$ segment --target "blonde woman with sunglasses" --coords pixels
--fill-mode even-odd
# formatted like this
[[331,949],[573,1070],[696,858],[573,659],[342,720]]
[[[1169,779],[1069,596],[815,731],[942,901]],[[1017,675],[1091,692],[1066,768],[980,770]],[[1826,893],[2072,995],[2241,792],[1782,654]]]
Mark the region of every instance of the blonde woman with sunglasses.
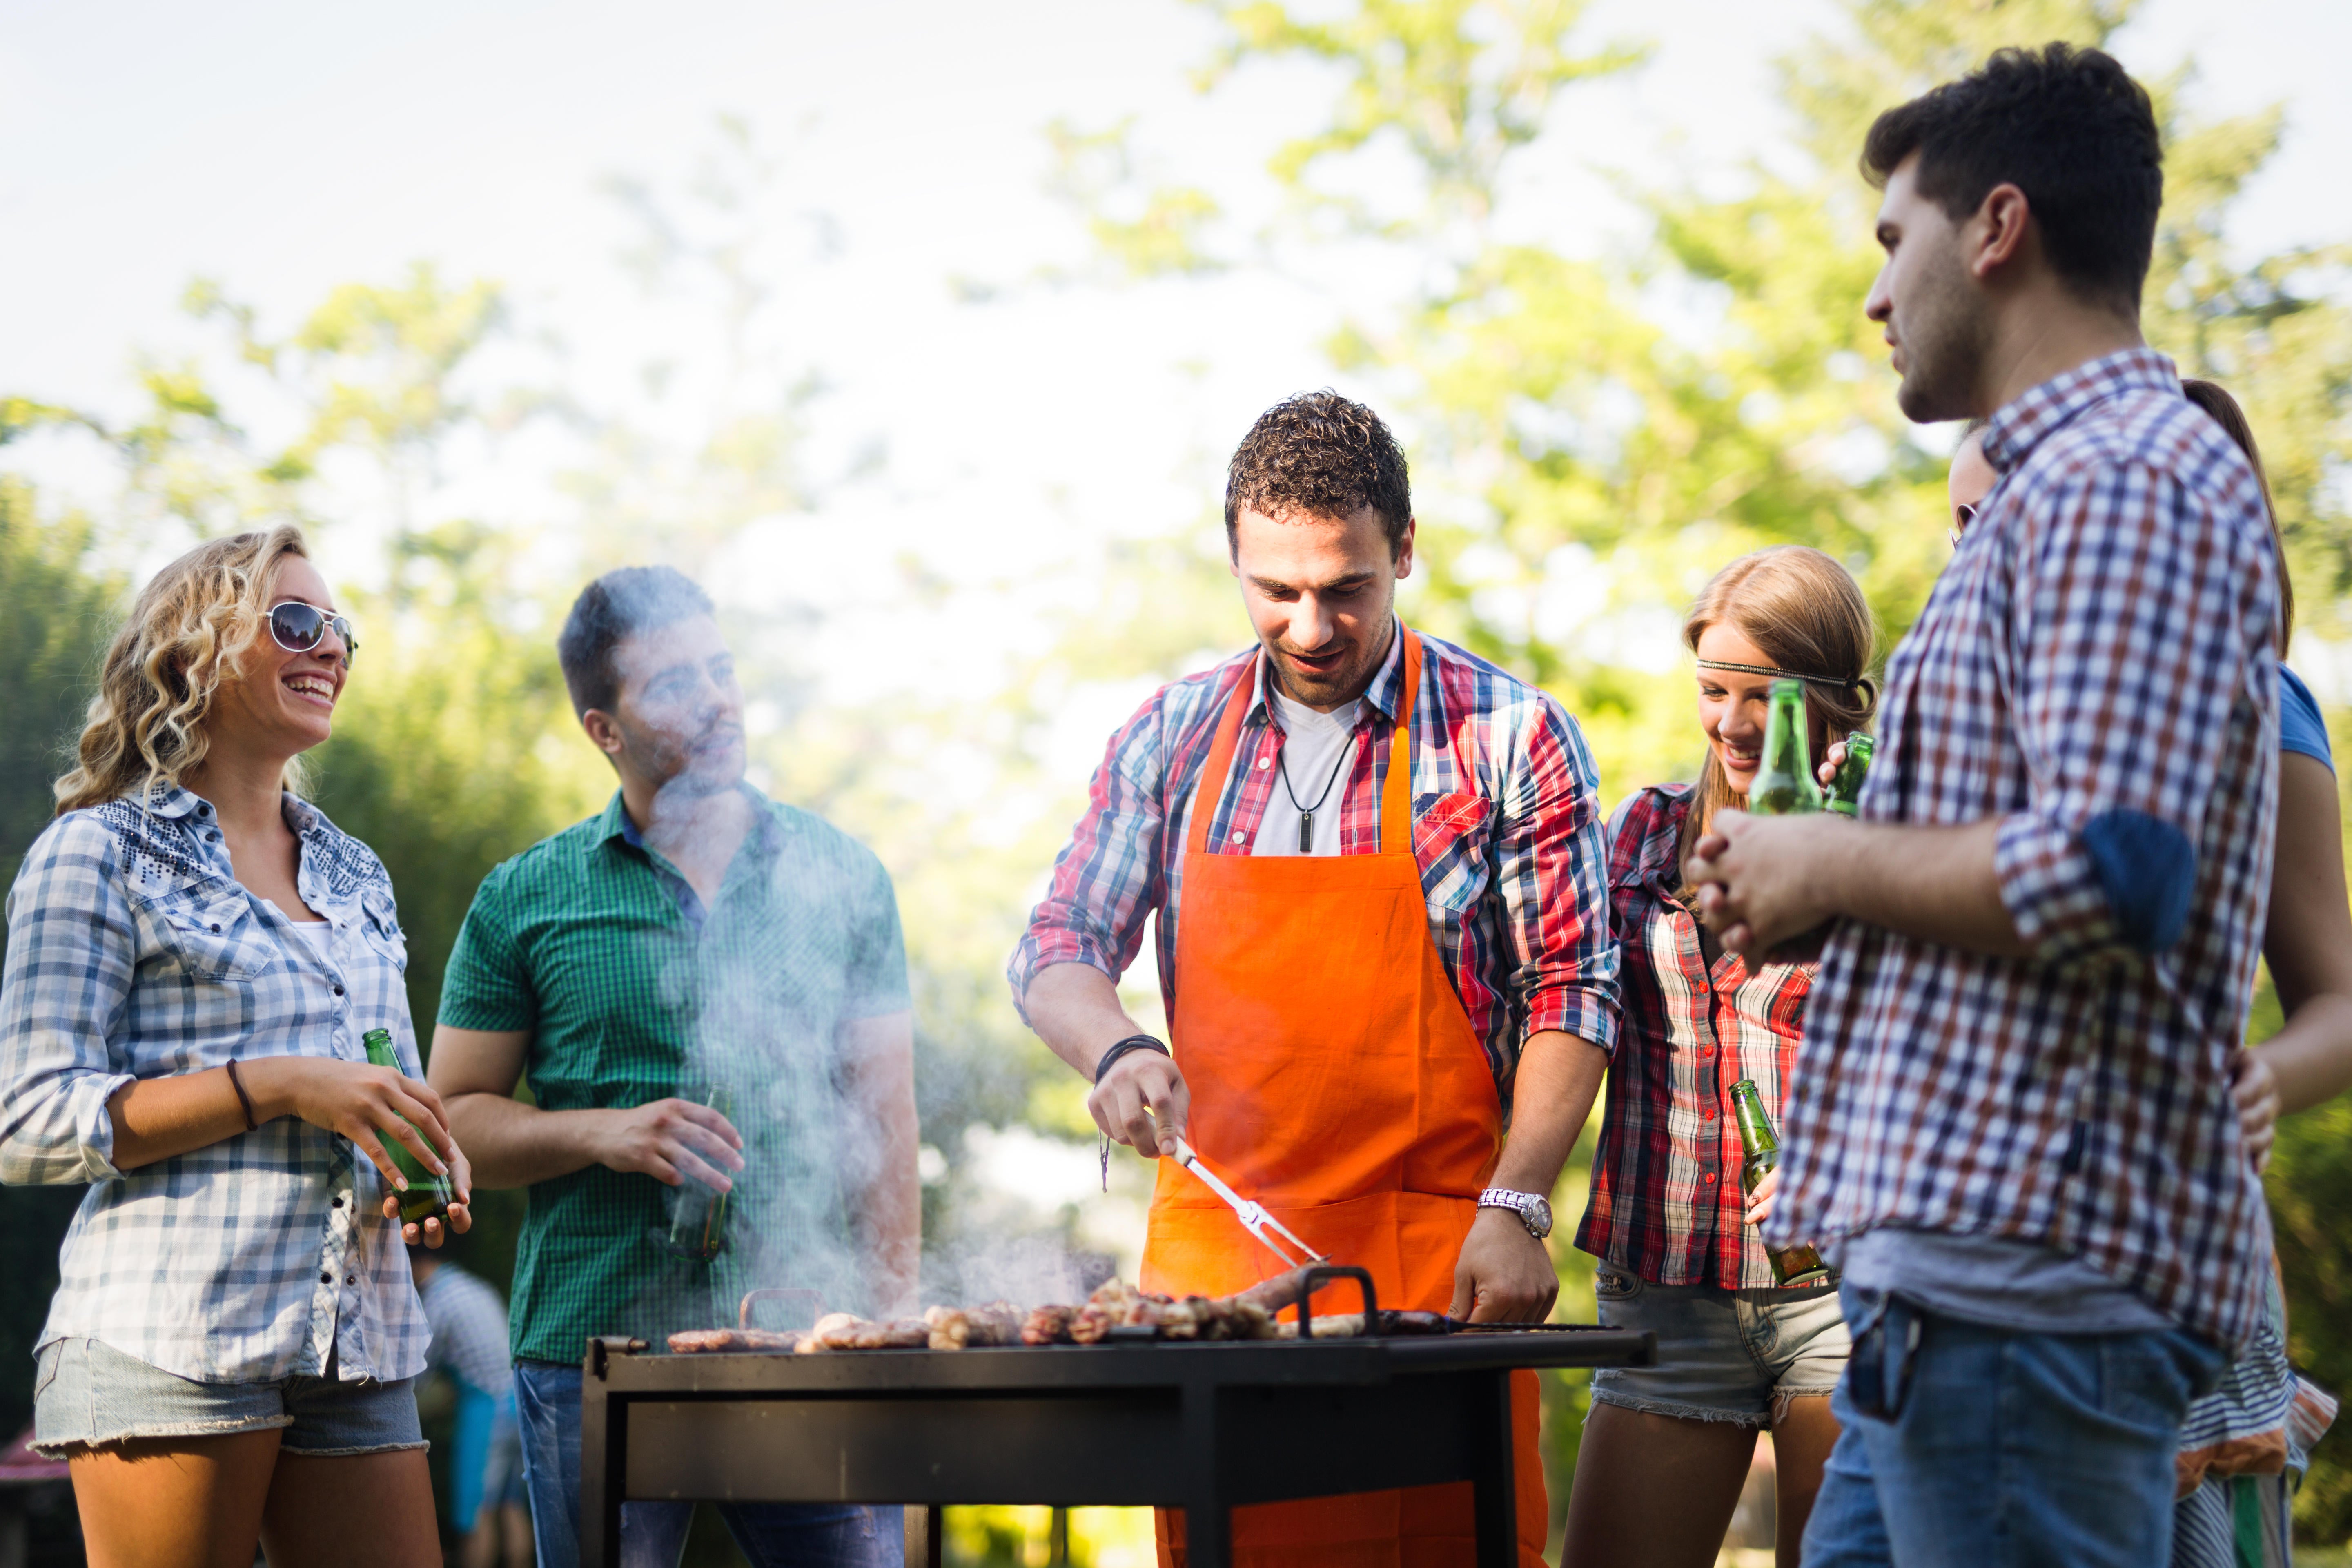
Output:
[[[209,542],[156,574],[109,648],[73,769],[58,784],[58,816],[32,846],[8,898],[6,960],[0,975],[0,1181],[89,1186],[59,1254],[61,1282],[37,1346],[35,1447],[68,1461],[91,1563],[251,1565],[258,1542],[275,1565],[437,1565],[441,1556],[413,1388],[428,1339],[396,1216],[394,1141],[467,1196],[470,1177],[435,1092],[422,1082],[402,976],[406,957],[390,883],[380,860],[299,797],[302,753],[328,739],[357,641],[293,527]],[[403,1068],[370,1066],[363,1035],[389,1030]],[[448,1207],[446,1230],[467,1228],[463,1202]],[[446,1226],[435,1217],[416,1239],[438,1246]]]

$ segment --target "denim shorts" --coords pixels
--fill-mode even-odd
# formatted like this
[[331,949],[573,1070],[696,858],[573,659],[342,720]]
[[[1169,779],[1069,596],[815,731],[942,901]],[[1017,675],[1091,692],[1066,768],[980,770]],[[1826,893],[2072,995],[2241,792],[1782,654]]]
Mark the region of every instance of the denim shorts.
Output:
[[1596,1271],[1597,1316],[1604,1325],[1650,1331],[1656,1336],[1655,1364],[1647,1368],[1600,1369],[1593,1374],[1592,1399],[1635,1411],[1762,1428],[1780,1417],[1789,1398],[1831,1395],[1846,1366],[1852,1346],[1834,1283],[1792,1289],[1736,1289],[1655,1284],[1605,1262]]
[[179,1377],[89,1338],[54,1340],[37,1354],[34,1450],[48,1458],[68,1458],[72,1449],[138,1439],[215,1436],[283,1427],[282,1449],[322,1458],[426,1447],[419,1425],[412,1380],[344,1382],[327,1377],[299,1375],[266,1383],[206,1384]]

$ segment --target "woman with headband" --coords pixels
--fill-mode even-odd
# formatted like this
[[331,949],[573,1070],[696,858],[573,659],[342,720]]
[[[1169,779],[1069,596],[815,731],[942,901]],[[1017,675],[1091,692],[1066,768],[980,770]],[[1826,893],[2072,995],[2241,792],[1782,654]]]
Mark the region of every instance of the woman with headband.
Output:
[[1612,921],[1622,963],[1623,1015],[1579,1247],[1601,1258],[1595,1279],[1601,1321],[1657,1334],[1655,1367],[1597,1371],[1570,1503],[1563,1563],[1575,1568],[1625,1563],[1701,1568],[1713,1563],[1744,1486],[1759,1429],[1774,1436],[1779,1561],[1792,1564],[1836,1430],[1828,1402],[1851,1349],[1833,1282],[1826,1277],[1781,1288],[1747,1213],[1732,1085],[1753,1079],[1776,1126],[1801,1037],[1811,962],[1744,963],[1696,921],[1682,866],[1717,811],[1743,806],[1760,762],[1771,682],[1790,676],[1804,681],[1812,757],[1867,723],[1875,706],[1874,621],[1859,585],[1832,557],[1810,547],[1782,546],[1740,557],[1714,576],[1687,616],[1683,637],[1696,656],[1697,710],[1707,751],[1697,782],[1645,787],[1620,806],[1611,828]]

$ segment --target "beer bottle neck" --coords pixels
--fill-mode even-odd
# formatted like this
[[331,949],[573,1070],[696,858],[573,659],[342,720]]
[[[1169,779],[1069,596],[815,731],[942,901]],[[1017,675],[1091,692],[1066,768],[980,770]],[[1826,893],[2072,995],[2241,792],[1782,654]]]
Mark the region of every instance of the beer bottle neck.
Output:
[[1735,1095],[1735,1111],[1744,1152],[1750,1157],[1762,1153],[1777,1152],[1778,1142],[1776,1133],[1758,1095],[1752,1092]]

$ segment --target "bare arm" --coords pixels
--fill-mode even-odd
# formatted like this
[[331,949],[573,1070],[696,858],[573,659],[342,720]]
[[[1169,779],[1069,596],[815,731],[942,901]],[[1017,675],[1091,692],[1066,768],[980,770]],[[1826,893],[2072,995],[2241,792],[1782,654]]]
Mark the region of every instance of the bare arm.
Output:
[[528,1186],[597,1164],[654,1176],[667,1184],[679,1185],[688,1174],[720,1192],[732,1189],[725,1173],[742,1170],[741,1137],[718,1111],[671,1097],[634,1108],[547,1110],[514,1099],[530,1037],[523,1031],[478,1031],[443,1026],[436,1028],[426,1079],[448,1106],[449,1123],[472,1157],[478,1184],[489,1188]]
[[1699,910],[1731,952],[1769,952],[1837,916],[1856,919],[1917,940],[1997,956],[2020,957],[2029,953],[2003,901],[1995,867],[1997,819],[1955,827],[1853,822],[1832,816],[1759,817],[1726,810],[1695,848],[1689,874],[1700,883]]
[[2352,906],[2347,905],[2339,800],[2335,774],[2315,758],[2290,752],[2281,759],[2276,854],[2264,952],[2286,1020],[2279,1033],[2242,1059],[2235,1088],[2242,1127],[2259,1164],[2268,1159],[2276,1117],[2315,1106],[2352,1088]]
[[[440,1100],[432,1089],[389,1068],[322,1058],[274,1057],[239,1062],[237,1068],[258,1123],[290,1114],[352,1139],[394,1185],[401,1178],[376,1140],[379,1131],[397,1140],[436,1173],[445,1173],[455,1149]],[[226,1068],[141,1080],[119,1090],[107,1101],[113,1126],[113,1161],[118,1169],[130,1171],[226,1140],[247,1131],[244,1109]]]
[[840,1044],[853,1112],[877,1134],[873,1165],[862,1188],[852,1196],[852,1212],[868,1277],[875,1281],[876,1310],[886,1317],[912,1311],[917,1300],[921,1240],[920,1184],[918,1168],[919,1129],[914,1088],[912,1014],[901,1012],[845,1022],[840,1029]]
[[[1549,1195],[1589,1116],[1608,1064],[1607,1053],[1595,1044],[1566,1032],[1549,1031],[1528,1037],[1516,1075],[1512,1126],[1493,1177],[1494,1186]],[[1558,1291],[1558,1277],[1545,1246],[1530,1235],[1516,1213],[1486,1208],[1477,1214],[1458,1258],[1452,1315],[1481,1321],[1539,1321],[1549,1313]]]
[[[1145,1032],[1123,1008],[1111,978],[1088,963],[1058,963],[1038,970],[1022,999],[1033,1028],[1057,1055],[1091,1081],[1102,1055],[1121,1039]],[[1189,1115],[1189,1091],[1172,1059],[1154,1051],[1135,1050],[1124,1057],[1088,1098],[1088,1109],[1100,1129],[1113,1140],[1154,1156],[1175,1153],[1175,1137],[1185,1130]]]

